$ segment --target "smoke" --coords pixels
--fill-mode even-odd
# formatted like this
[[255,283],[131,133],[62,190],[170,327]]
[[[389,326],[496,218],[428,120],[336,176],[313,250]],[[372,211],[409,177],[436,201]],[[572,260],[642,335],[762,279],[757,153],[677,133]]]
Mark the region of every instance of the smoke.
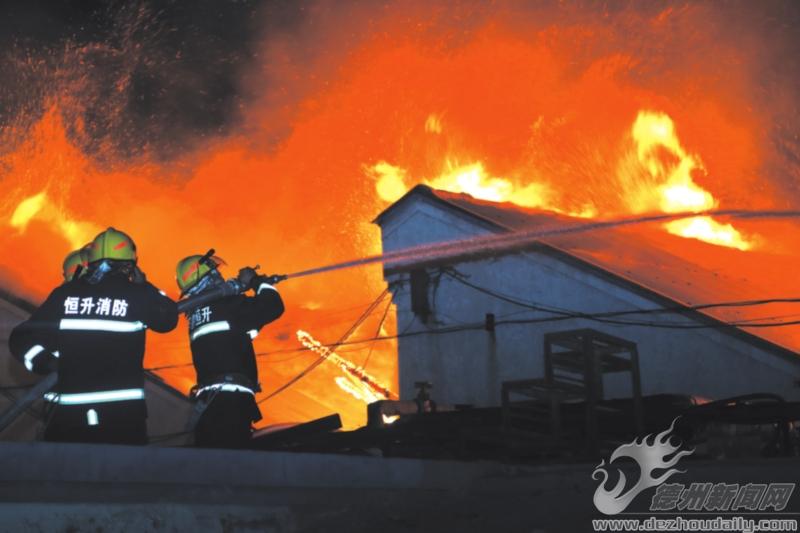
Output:
[[240,121],[243,107],[255,96],[240,84],[244,72],[255,64],[263,35],[278,27],[285,32],[302,22],[302,5],[293,2],[229,1],[202,0],[190,2],[142,1],[126,2],[48,2],[4,3],[0,13],[0,45],[5,52],[0,72],[4,81],[0,95],[1,122],[5,126],[16,126],[17,131],[34,123],[52,104],[57,104],[68,125],[70,136],[86,153],[106,163],[136,158],[171,159],[213,137],[227,135]]
[[[94,158],[107,164],[138,158],[171,161],[227,135],[243,134],[255,149],[272,151],[292,133],[298,115],[321,103],[325,91],[341,80],[341,70],[367,42],[392,41],[398,47],[422,41],[431,52],[456,55],[495,28],[509,37],[563,46],[572,41],[565,67],[557,75],[564,78],[597,75],[596,69],[615,70],[607,76],[680,102],[683,106],[704,105],[703,92],[714,93],[714,100],[726,107],[720,114],[734,112],[735,127],[762,127],[766,133],[755,148],[767,154],[751,172],[751,186],[767,189],[759,180],[772,182],[797,199],[800,146],[796,133],[800,122],[795,96],[800,88],[800,6],[795,2],[670,3],[654,2],[630,4],[589,1],[572,4],[549,2],[452,3],[408,2],[368,4],[354,2],[170,1],[141,0],[134,2],[5,3],[0,10],[0,42],[5,56],[0,64],[0,124],[24,129],[34,123],[53,103],[59,103],[71,138]],[[533,103],[527,107],[559,107],[570,95]],[[729,179],[720,175],[708,177],[712,181]]]
[[[720,208],[786,208],[800,199],[798,91],[798,4],[793,2],[610,3],[604,2],[276,2],[199,0],[192,2],[33,2],[0,8],[0,127],[0,219],[4,224],[23,199],[46,192],[48,208],[21,230],[0,231],[0,248],[15,251],[0,259],[0,273],[15,280],[13,290],[40,299],[59,279],[59,265],[72,244],[53,220],[119,227],[135,237],[148,278],[174,294],[173,268],[179,258],[213,248],[235,268],[259,262],[265,272],[292,272],[381,252],[379,234],[370,222],[387,204],[376,195],[374,178],[364,171],[383,161],[405,170],[408,184],[438,176],[446,165],[481,163],[489,175],[545,185],[565,212],[592,205],[601,216],[625,211],[624,189],[615,182],[616,165],[630,144],[630,126],[642,108],[669,114],[685,149],[701,158],[707,172],[692,179],[719,200]],[[294,331],[303,327],[325,342],[334,339],[349,326],[347,311],[331,319],[334,310],[362,308],[384,288],[380,267],[297,279],[280,286],[290,310],[259,342],[293,347]],[[152,365],[189,361],[182,334],[167,349],[149,351]],[[372,359],[377,376],[392,384],[397,370],[390,348]],[[183,387],[192,380],[190,368],[169,376]],[[283,380],[263,376],[266,391]],[[296,370],[289,362],[284,375]]]

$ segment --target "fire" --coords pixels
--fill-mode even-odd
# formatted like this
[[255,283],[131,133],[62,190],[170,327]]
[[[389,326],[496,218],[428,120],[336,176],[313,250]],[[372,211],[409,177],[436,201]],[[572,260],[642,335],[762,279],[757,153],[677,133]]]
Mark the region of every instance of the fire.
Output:
[[43,191],[21,201],[12,215],[10,221],[11,226],[18,229],[23,232],[30,221],[41,209],[46,199],[46,193]]
[[46,190],[34,195],[24,199],[18,204],[10,218],[9,225],[17,230],[22,234],[33,219],[39,219],[52,225],[70,244],[73,249],[79,248],[87,242],[99,231],[99,227],[91,223],[73,220],[47,197]]
[[406,183],[406,176],[407,172],[403,169],[392,165],[384,161],[380,161],[371,167],[364,165],[363,168],[365,173],[370,177],[376,181],[376,190],[379,197],[386,202],[394,202],[404,195],[408,190]]
[[[656,209],[665,213],[690,212],[702,212],[719,206],[711,193],[696,184],[691,176],[695,173],[706,173],[700,157],[686,152],[677,135],[672,119],[664,113],[644,110],[639,112],[631,130],[631,134],[635,144],[638,161],[646,171],[647,180],[634,179],[639,185],[628,198],[630,209],[634,214]],[[731,224],[722,224],[708,216],[675,221],[665,224],[667,231],[679,236],[698,239],[713,244],[747,250],[752,247],[752,241],[744,238]]]
[[551,194],[546,185],[536,183],[532,183],[522,186],[515,186],[510,180],[488,175],[482,163],[478,162],[464,165],[448,160],[445,164],[445,168],[439,176],[425,182],[433,187],[460,193],[467,193],[477,198],[497,202],[509,201],[525,207],[539,207],[547,205]]
[[[692,174],[706,172],[700,157],[686,151],[678,138],[673,121],[667,114],[646,110],[640,110],[629,132],[634,143],[637,164],[631,165],[623,155],[619,167],[618,178],[624,190],[628,214],[658,211],[665,213],[700,212],[719,207],[711,193],[695,183]],[[591,203],[577,210],[571,210],[559,205],[556,190],[542,181],[516,182],[489,174],[481,161],[462,165],[446,158],[442,172],[432,179],[422,178],[422,182],[434,188],[457,193],[466,193],[476,198],[494,202],[510,202],[523,207],[540,208],[584,218],[594,218],[599,214]],[[698,217],[664,224],[667,232],[684,237],[698,239],[712,244],[746,250],[752,248],[754,240],[745,238],[731,224],[723,224],[710,217]],[[372,166],[364,166],[365,173],[375,180],[376,193],[383,201],[394,202],[409,190],[409,172],[382,160]],[[441,133],[441,125],[436,115],[430,115],[425,121],[425,132]],[[541,116],[534,125],[534,129],[541,127]]]
[[709,217],[703,216],[669,222],[665,226],[669,232],[678,235],[689,238],[693,238],[711,243],[738,249],[743,251],[751,249],[753,245],[751,241],[747,241],[743,239],[738,231],[731,224],[722,224]]
[[[490,175],[480,161],[462,165],[448,158],[440,175],[431,179],[423,179],[422,182],[434,188],[459,193],[466,193],[476,198],[496,202],[510,202],[524,207],[537,208],[544,208],[557,212],[590,219],[597,214],[593,206],[588,205],[577,211],[563,210],[552,201],[553,192],[547,184],[534,182],[523,185],[516,184],[511,180]],[[372,166],[364,166],[365,173],[376,181],[376,192],[381,199],[387,202],[394,202],[410,189],[408,171],[384,161],[380,161]]]
[[711,194],[696,185],[693,180],[692,173],[705,170],[699,158],[685,151],[677,137],[672,119],[663,113],[644,110],[639,112],[630,132],[634,141],[638,160],[647,172],[646,187],[630,199],[632,212],[643,212],[658,209],[664,212],[699,211],[713,208],[717,205]]
[[342,357],[318,341],[310,333],[298,329],[296,336],[299,342],[306,348],[316,353],[328,361],[333,363],[343,371],[344,375],[335,377],[334,381],[340,388],[357,399],[369,403],[394,396],[385,385],[381,384],[378,380],[369,374],[362,368]]
[[435,114],[431,114],[426,119],[424,128],[426,132],[431,133],[442,134],[442,126],[441,117]]
[[334,381],[338,387],[358,400],[366,404],[385,399],[385,397],[377,394],[369,388],[364,386],[349,374],[342,376],[337,376]]
[[[795,92],[780,84],[766,88],[764,65],[779,65],[786,56],[767,53],[776,40],[728,35],[730,13],[710,3],[663,9],[636,3],[613,9],[560,2],[500,2],[481,7],[471,2],[442,9],[430,3],[345,4],[334,9],[311,7],[286,32],[265,31],[243,71],[224,60],[205,70],[231,72],[223,83],[207,87],[176,54],[154,55],[167,32],[148,42],[147,27],[164,28],[157,20],[119,30],[120,38],[41,50],[24,40],[8,51],[8,72],[21,71],[5,82],[0,138],[0,271],[3,288],[38,303],[59,283],[63,256],[111,224],[133,235],[147,279],[177,298],[173,269],[179,258],[215,247],[233,268],[260,263],[265,273],[291,272],[379,252],[381,234],[369,221],[418,182],[463,192],[485,199],[591,218],[643,212],[698,211],[698,218],[666,226],[673,234],[725,244],[725,249],[691,242],[655,228],[668,250],[704,267],[764,285],[757,297],[799,293],[790,274],[797,262],[796,235],[790,224],[731,226],[701,215],[706,208],[781,208],[796,202],[791,175],[797,145],[785,131],[797,131],[792,122],[777,125],[796,108]],[[304,326],[321,338],[336,338],[386,286],[380,266],[287,281],[279,287],[288,311],[256,340],[261,353],[296,348],[295,331]],[[309,419],[337,411],[351,428],[363,420],[366,391],[356,368],[327,364],[265,404],[263,424]],[[195,379],[184,328],[173,334],[149,337],[145,366],[187,365],[158,374],[184,392]],[[172,129],[172,122],[193,94],[216,94],[219,87],[241,87],[208,128],[203,116],[192,116],[191,127]],[[275,390],[302,371],[316,354],[305,353],[306,360],[259,358],[259,379],[265,391]],[[387,342],[371,359],[369,377],[394,389],[397,378],[396,344]],[[766,328],[774,341],[800,347],[790,328]],[[633,242],[644,229],[631,228]]]

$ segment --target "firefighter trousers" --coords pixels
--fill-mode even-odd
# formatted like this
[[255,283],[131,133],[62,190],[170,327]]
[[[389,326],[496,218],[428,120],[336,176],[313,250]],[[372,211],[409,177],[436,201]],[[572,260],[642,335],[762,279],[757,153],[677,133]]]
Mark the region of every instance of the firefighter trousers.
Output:
[[246,448],[249,444],[252,432],[251,422],[260,419],[260,412],[252,394],[241,392],[220,391],[215,393],[208,406],[203,412],[195,428],[195,445],[199,447],[218,448]]
[[142,445],[147,443],[146,406],[143,400],[79,405],[55,405],[44,434],[44,440],[52,442],[69,442]]

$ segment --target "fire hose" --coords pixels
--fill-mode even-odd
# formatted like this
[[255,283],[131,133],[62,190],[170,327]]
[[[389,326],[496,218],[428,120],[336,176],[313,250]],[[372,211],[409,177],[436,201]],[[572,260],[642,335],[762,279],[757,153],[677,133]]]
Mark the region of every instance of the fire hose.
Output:
[[[234,278],[204,290],[200,293],[177,301],[178,311],[181,313],[186,313],[196,308],[216,300],[246,292],[249,287],[238,279]],[[212,259],[215,251],[212,247],[197,261],[206,265],[215,270],[217,266]],[[274,285],[288,278],[288,275],[277,275],[261,276],[260,279],[270,285]],[[257,265],[251,270],[258,270],[259,266]]]
[[[721,216],[746,219],[800,219],[800,210],[743,210],[731,209],[692,212],[647,215],[539,228],[533,230],[484,235],[465,239],[427,244],[392,251],[287,274],[267,276],[262,279],[273,285],[287,279],[309,276],[337,270],[353,268],[378,263],[391,267],[407,266],[413,264],[423,264],[432,260],[438,261],[507,251],[524,249],[545,237],[573,234],[648,223],[659,223],[701,216]],[[215,300],[245,292],[248,287],[237,279],[230,279],[199,294],[178,301],[178,311],[184,313]],[[54,373],[45,377],[0,417],[0,432],[6,427],[26,408],[56,383],[58,376]],[[210,264],[214,250],[210,249],[201,260]]]
[[[54,387],[58,381],[58,372],[53,372],[43,377],[0,416],[0,433],[12,423],[31,405]],[[240,294],[247,290],[248,286],[235,278],[226,281],[199,294],[181,300],[177,303],[178,311],[184,313],[211,302],[225,297]],[[272,275],[268,276],[261,276],[260,280],[273,285],[286,279],[287,275]],[[212,264],[211,259],[215,249],[211,249],[199,260],[205,264]],[[258,269],[257,265],[254,270]]]
[[37,400],[41,398],[44,394],[54,387],[57,382],[57,373],[54,372],[44,377],[31,388],[10,407],[0,418],[0,431],[2,431],[12,423],[26,409]]
[[[218,285],[208,289],[199,294],[182,299],[177,302],[178,310],[181,313],[185,313],[203,305],[222,298],[239,294],[244,292],[249,288],[237,279],[230,279]],[[288,278],[284,275],[262,276],[262,278],[265,282],[274,285]]]

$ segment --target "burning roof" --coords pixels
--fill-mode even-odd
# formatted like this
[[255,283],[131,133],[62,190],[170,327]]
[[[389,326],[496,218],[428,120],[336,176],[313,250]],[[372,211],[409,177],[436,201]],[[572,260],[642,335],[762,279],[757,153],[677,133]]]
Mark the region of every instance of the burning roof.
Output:
[[[797,87],[799,75],[796,2],[687,3],[509,2],[264,3],[264,11],[248,2],[171,4],[159,10],[150,2],[81,8],[79,16],[41,15],[48,3],[8,9],[0,97],[0,250],[0,279],[18,294],[39,302],[58,281],[63,256],[111,224],[135,238],[147,278],[176,297],[174,267],[179,258],[215,247],[231,266],[261,263],[265,271],[292,272],[381,252],[378,231],[367,221],[417,183],[574,216],[598,217],[710,207],[787,208],[800,199]],[[315,360],[315,353],[271,353],[302,348],[296,333],[302,329],[326,344],[340,337],[384,287],[379,266],[289,281],[280,287],[289,306],[286,315],[257,339],[263,387],[267,392],[282,386]],[[763,295],[796,295],[797,228],[785,223],[750,224],[699,219],[672,234],[650,234],[652,245],[734,281],[726,286],[765,284]],[[299,384],[263,406],[267,421],[295,421],[340,412],[347,421],[363,421],[363,403],[334,381],[343,375],[332,365],[323,365]],[[184,331],[148,340],[147,367],[172,367],[159,372],[172,385],[186,392],[194,380]],[[353,347],[347,358],[391,386],[397,378],[394,343]],[[672,269],[662,277],[670,291],[684,291],[687,301],[706,300],[695,274]],[[387,320],[379,326],[382,308],[354,334],[362,338],[395,331],[391,306]],[[586,241],[572,247],[599,262],[606,251]],[[629,258],[623,270],[655,270],[643,257]],[[729,246],[710,246],[694,240],[697,235]]]
[[[785,268],[785,275],[792,271],[793,258],[755,251],[746,251],[695,241],[687,241],[651,225],[615,227],[586,232],[569,233],[542,237],[538,241],[596,268],[663,298],[667,304],[671,301],[683,306],[796,297],[800,292],[797,282],[787,278],[781,291],[770,290],[771,279],[759,279],[760,273],[764,271],[764,262],[771,262],[773,269]],[[377,217],[376,222],[380,223],[400,204],[415,196],[421,196],[486,223],[495,232],[526,232],[539,229],[567,228],[581,224],[584,220],[546,210],[525,208],[509,202],[500,203],[477,199],[467,194],[438,190],[425,185],[418,185]],[[761,306],[726,306],[706,309],[702,312],[722,322],[778,323],[797,318],[798,302],[776,302]],[[777,326],[748,331],[789,350],[800,353],[800,325]],[[761,267],[742,274],[742,263]]]

